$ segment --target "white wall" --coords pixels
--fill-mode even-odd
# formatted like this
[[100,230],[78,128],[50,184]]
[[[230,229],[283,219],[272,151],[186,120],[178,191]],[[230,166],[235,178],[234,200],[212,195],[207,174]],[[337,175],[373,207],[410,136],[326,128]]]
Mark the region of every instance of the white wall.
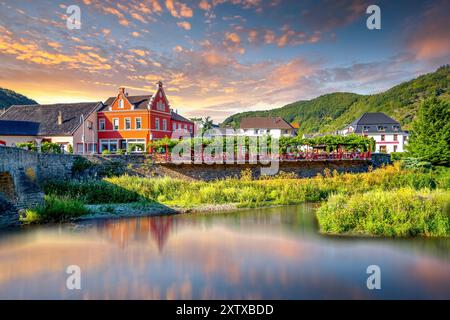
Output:
[[398,141],[394,141],[394,134],[391,133],[385,134],[385,140],[381,142],[381,134],[369,134],[369,137],[372,137],[376,142],[376,147],[375,152],[380,152],[381,145],[382,146],[386,146],[386,152],[389,153],[394,152],[394,146],[398,146],[395,152],[404,152],[405,150],[406,139],[407,135],[402,132],[398,132],[397,136]]
[[28,142],[32,142],[37,137],[33,136],[6,136],[0,135],[0,140],[4,141],[6,142],[6,146],[13,146],[18,143]]
[[[240,129],[237,131],[239,135],[250,136],[259,136],[270,135],[270,136],[275,138],[279,138],[283,136],[287,136],[287,137],[296,135],[295,134],[295,132],[292,128],[292,130],[288,130],[287,134],[284,133],[284,130],[278,129]],[[258,130],[258,132],[255,131]]]

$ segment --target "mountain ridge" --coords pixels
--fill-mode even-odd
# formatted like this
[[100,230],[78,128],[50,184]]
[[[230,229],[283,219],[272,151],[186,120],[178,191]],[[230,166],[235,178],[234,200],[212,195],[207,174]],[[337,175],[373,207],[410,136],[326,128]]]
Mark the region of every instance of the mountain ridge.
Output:
[[434,72],[425,74],[413,79],[399,84],[383,92],[370,95],[363,95],[347,92],[337,92],[325,94],[310,100],[302,100],[291,103],[279,108],[262,111],[249,111],[235,114],[225,119],[221,126],[237,127],[242,118],[256,116],[282,116],[287,122],[300,122],[300,133],[322,132],[333,132],[350,123],[365,112],[383,112],[399,121],[404,129],[409,129],[411,123],[415,116],[421,101],[431,96],[435,96],[450,102],[450,65],[443,65]]
[[23,105],[38,104],[36,101],[27,97],[26,96],[9,89],[1,88],[0,86],[0,111],[4,109],[8,109],[10,106],[15,105]]

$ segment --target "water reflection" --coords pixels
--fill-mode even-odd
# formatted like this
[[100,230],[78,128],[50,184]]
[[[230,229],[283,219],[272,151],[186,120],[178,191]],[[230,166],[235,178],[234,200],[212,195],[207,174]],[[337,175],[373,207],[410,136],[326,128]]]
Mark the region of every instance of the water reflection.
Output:
[[[349,239],[325,237],[318,234],[312,206],[305,206],[251,210],[222,214],[204,214],[93,221],[73,226],[40,227],[0,236],[0,298],[113,299],[129,298],[140,299],[207,299],[290,298],[294,299],[313,298],[450,298],[450,271],[449,240],[441,239],[388,240],[384,239]],[[70,291],[65,288],[66,267],[72,264],[80,265],[82,272],[82,291]],[[366,267],[371,264],[378,264],[382,271],[382,291],[369,291],[366,287]]]

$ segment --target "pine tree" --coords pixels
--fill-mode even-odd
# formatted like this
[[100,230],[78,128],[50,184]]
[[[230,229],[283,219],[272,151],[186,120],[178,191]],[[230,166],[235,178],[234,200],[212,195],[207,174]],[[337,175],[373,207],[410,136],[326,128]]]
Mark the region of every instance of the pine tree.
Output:
[[430,98],[423,102],[419,109],[418,114],[412,125],[412,131],[407,148],[410,155],[423,161],[427,161],[434,164],[450,166],[450,103],[447,101],[442,101],[435,98]]

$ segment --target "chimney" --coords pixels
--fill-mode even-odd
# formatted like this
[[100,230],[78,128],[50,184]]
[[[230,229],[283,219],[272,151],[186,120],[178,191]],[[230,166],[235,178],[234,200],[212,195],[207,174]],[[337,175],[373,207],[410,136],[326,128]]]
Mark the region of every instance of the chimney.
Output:
[[58,125],[62,125],[63,120],[62,117],[62,113],[60,110],[58,113],[58,117],[57,121]]
[[125,87],[120,87],[119,89],[119,93],[123,95],[127,94],[125,92]]

